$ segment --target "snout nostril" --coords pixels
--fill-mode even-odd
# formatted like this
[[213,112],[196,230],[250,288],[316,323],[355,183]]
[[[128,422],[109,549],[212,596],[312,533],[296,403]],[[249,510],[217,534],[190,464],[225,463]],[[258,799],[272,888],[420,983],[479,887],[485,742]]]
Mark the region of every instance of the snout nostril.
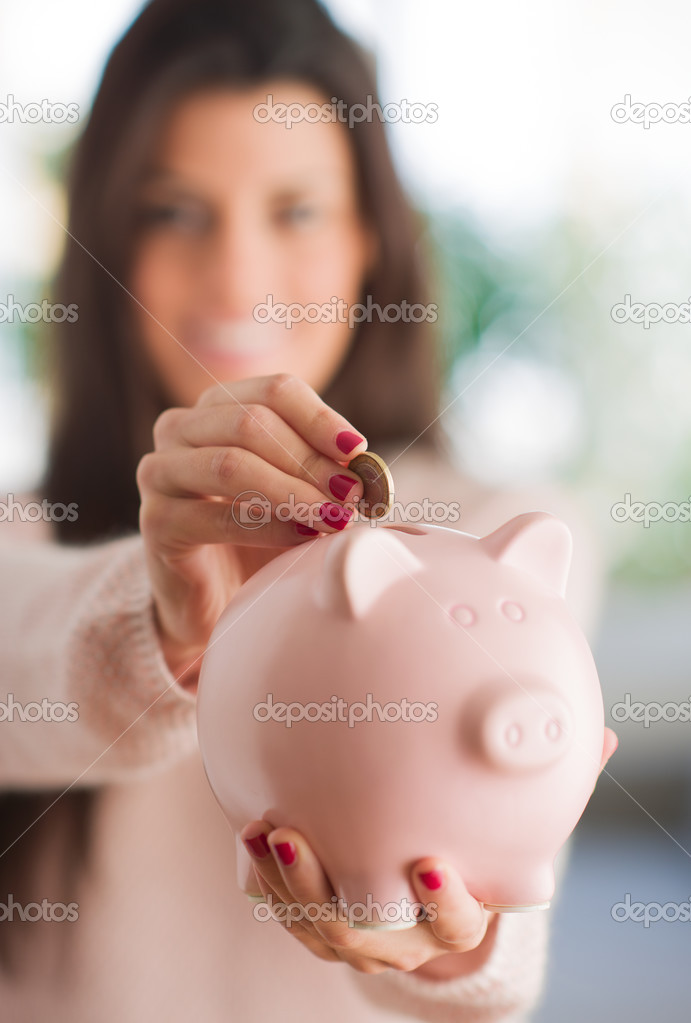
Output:
[[562,730],[559,722],[553,718],[548,720],[545,726],[545,733],[548,740],[555,742],[560,739]]
[[513,722],[507,729],[505,735],[506,741],[509,746],[514,747],[518,746],[520,744],[522,737],[522,731],[519,725]]

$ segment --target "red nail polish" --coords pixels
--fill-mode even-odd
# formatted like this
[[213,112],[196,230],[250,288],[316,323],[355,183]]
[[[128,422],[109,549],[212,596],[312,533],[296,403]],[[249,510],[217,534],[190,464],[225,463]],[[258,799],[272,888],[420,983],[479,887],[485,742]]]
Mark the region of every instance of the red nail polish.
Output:
[[336,529],[340,530],[344,529],[353,513],[352,509],[346,509],[341,506],[326,502],[319,508],[320,518],[329,525]]
[[306,536],[316,536],[319,534],[319,530],[313,528],[308,526],[301,523],[297,523],[295,528],[298,534]]
[[274,849],[281,861],[285,865],[290,865],[296,860],[296,846],[291,842],[284,842],[275,844]]
[[348,455],[355,447],[362,443],[363,439],[361,436],[351,431],[340,431],[336,438],[336,443],[340,451]]
[[334,497],[341,501],[345,499],[350,491],[356,486],[357,480],[351,478],[343,474],[337,474],[330,477],[328,483],[329,488]]
[[253,838],[244,839],[244,842],[251,852],[259,858],[263,858],[270,853],[270,848],[265,834],[263,833]]
[[419,878],[426,887],[431,890],[438,890],[443,885],[443,875],[441,871],[437,870],[434,870],[419,874]]

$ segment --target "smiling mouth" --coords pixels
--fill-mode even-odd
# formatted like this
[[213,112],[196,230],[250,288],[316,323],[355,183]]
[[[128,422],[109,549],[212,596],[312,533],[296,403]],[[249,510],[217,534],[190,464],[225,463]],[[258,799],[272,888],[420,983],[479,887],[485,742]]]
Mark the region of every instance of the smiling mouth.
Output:
[[191,351],[211,357],[226,358],[249,358],[272,354],[283,349],[288,338],[287,332],[279,324],[260,324],[251,320],[227,323],[199,325],[190,329],[186,334]]

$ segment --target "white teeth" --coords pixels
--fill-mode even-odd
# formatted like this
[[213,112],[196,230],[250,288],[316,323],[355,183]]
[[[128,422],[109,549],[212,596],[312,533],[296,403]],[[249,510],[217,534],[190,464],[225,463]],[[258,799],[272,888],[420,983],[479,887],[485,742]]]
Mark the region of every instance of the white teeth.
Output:
[[221,355],[254,355],[276,349],[281,341],[273,324],[259,324],[252,321],[209,326],[194,332],[196,343],[203,350]]

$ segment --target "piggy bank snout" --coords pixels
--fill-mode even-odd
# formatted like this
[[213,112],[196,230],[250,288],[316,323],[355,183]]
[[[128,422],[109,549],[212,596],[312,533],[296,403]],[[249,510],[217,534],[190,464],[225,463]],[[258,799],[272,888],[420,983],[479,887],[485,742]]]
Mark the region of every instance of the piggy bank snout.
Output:
[[486,696],[473,716],[474,744],[479,755],[495,769],[511,772],[544,768],[554,764],[565,755],[571,743],[572,731],[572,715],[566,700],[547,688],[514,684],[511,688],[501,686]]

